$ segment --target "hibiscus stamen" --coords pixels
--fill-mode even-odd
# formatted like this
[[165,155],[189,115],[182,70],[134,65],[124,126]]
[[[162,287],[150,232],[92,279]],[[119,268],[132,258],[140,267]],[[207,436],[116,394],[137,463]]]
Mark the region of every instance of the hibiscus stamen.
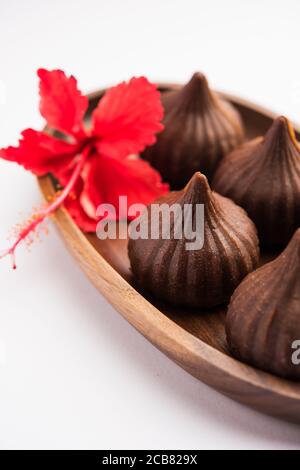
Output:
[[79,156],[70,178],[64,188],[56,194],[53,200],[40,210],[34,214],[20,231],[14,243],[7,249],[0,252],[0,260],[6,256],[11,256],[12,264],[12,268],[16,270],[16,264],[15,253],[16,249],[20,243],[28,238],[44,220],[53,214],[64,202],[74,187],[82,170],[90,151],[90,146],[86,146]]

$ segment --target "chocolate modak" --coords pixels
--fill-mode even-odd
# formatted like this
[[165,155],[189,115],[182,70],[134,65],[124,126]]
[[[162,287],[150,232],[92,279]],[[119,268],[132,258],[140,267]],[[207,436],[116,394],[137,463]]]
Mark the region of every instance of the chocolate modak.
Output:
[[[167,220],[153,216],[153,204],[149,205],[135,222],[134,227],[139,227],[138,234],[133,235],[131,230],[128,248],[132,271],[138,284],[158,298],[178,306],[199,307],[212,307],[228,301],[234,290],[246,275],[257,267],[259,256],[258,240],[255,226],[242,209],[229,199],[211,191],[205,176],[197,171],[184,190],[171,192],[156,201],[156,208],[169,210],[169,233]],[[146,238],[137,238],[140,233],[146,234]]]
[[265,136],[257,138],[246,143],[235,150],[222,161],[217,171],[212,184],[213,189],[225,196],[230,198],[246,210],[249,216],[254,222],[257,228],[261,245],[269,247],[286,246],[295,231],[300,225],[300,149],[293,129],[286,117],[278,117],[273,123]]
[[226,325],[227,340],[231,351],[235,357],[254,366],[286,378],[300,380],[300,366],[297,361],[298,356],[293,360],[300,346],[300,229],[298,229],[283,253],[279,257],[250,274],[246,278],[235,291],[232,297],[227,314]]
[[166,92],[161,95],[162,102],[165,112],[163,123],[166,128],[158,135],[156,144],[146,149],[142,156],[147,160],[161,173],[164,179],[170,183],[173,189],[182,189],[197,170],[201,171],[210,180],[222,158],[242,142],[244,132],[240,116],[230,103],[221,98],[210,90],[205,76],[200,73],[195,73],[186,85],[175,91]]

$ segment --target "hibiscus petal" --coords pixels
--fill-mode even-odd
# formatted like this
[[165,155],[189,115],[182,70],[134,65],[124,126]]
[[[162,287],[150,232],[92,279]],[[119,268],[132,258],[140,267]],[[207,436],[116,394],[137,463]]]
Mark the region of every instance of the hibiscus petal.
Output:
[[73,76],[67,77],[63,71],[59,70],[48,71],[44,69],[39,69],[37,73],[40,79],[39,89],[40,93],[40,111],[42,115],[46,120],[49,126],[55,129],[72,135],[76,137],[82,133],[83,118],[88,106],[88,100],[86,96],[83,96],[77,87],[77,81]]
[[160,122],[163,116],[163,109],[160,99],[160,95],[154,84],[152,84],[144,77],[138,78],[133,78],[127,83],[124,82],[108,90],[100,101],[92,116],[93,134],[100,139],[97,144],[97,149],[100,154],[117,158],[124,158],[131,154],[141,153],[146,146],[154,144],[156,140],[155,134],[164,128]]
[[20,139],[18,148],[10,146],[0,150],[0,157],[6,160],[15,162],[21,165],[27,170],[29,170],[39,176],[43,175],[50,172],[57,176],[71,163],[79,148],[78,144],[71,144],[51,136],[43,132],[38,131],[28,128],[21,133],[22,139]]
[[89,217],[81,205],[80,200],[80,196],[82,192],[83,188],[83,181],[80,177],[76,184],[74,189],[64,203],[65,207],[68,211],[73,219],[80,229],[86,232],[95,232],[97,224],[96,220]]
[[113,158],[94,155],[87,163],[82,176],[84,181],[84,187],[80,197],[82,207],[91,217],[91,207],[95,213],[99,204],[112,204],[116,209],[116,214],[119,219],[125,217],[129,214],[119,213],[119,196],[127,196],[127,203],[128,207],[133,204],[138,203],[147,205],[155,199],[169,190],[168,185],[161,182],[160,174],[155,170],[146,162],[140,159],[129,158],[121,160]]

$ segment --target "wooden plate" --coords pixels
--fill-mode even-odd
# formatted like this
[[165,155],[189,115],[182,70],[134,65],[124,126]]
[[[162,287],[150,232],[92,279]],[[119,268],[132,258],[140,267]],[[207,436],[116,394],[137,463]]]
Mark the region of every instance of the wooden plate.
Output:
[[[85,235],[78,228],[64,208],[56,212],[54,219],[69,249],[86,274],[99,290],[122,315],[142,334],[165,354],[192,375],[226,395],[238,401],[265,413],[292,421],[300,423],[300,384],[282,379],[244,364],[231,357],[227,347],[224,329],[225,308],[218,308],[208,312],[184,309],[176,309],[155,300],[146,293],[138,291],[134,285],[127,254],[127,240],[98,240],[95,235]],[[257,106],[235,97],[221,94],[237,107],[243,118],[248,138],[264,134],[270,125],[274,114]],[[51,177],[38,178],[40,187],[46,200],[55,193]],[[104,90],[89,95],[90,111],[95,107]],[[160,86],[161,91],[178,88],[179,85],[164,84]],[[299,138],[300,129],[296,129]],[[263,261],[267,260],[264,254]]]

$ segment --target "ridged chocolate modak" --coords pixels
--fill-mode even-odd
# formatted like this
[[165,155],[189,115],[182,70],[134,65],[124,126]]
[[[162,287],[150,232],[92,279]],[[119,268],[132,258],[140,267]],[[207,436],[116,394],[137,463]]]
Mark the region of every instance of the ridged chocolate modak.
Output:
[[260,137],[246,143],[235,150],[222,161],[213,180],[212,188],[224,196],[230,198],[246,210],[249,216],[257,226],[260,243],[268,247],[285,246],[291,238],[296,229],[300,226],[300,149],[293,129],[286,117],[278,117],[273,123],[264,138]]
[[169,182],[174,189],[182,189],[197,170],[202,171],[210,181],[221,159],[243,141],[244,132],[240,116],[230,103],[222,99],[210,90],[205,76],[200,73],[195,73],[189,82],[183,87],[178,90],[162,93],[161,98],[165,113],[163,123],[165,128],[157,137],[157,142],[143,153],[143,157],[151,163],[162,175],[165,180]]
[[187,247],[191,237],[184,236],[176,240],[175,233],[182,221],[177,216],[171,217],[170,226],[170,239],[165,239],[165,230],[161,221],[151,217],[151,204],[146,208],[144,213],[135,221],[141,231],[157,234],[147,239],[129,239],[128,250],[132,271],[139,285],[153,294],[157,298],[179,306],[198,307],[212,307],[228,301],[234,290],[248,273],[255,269],[258,263],[259,255],[258,239],[255,226],[242,209],[229,199],[212,192],[205,176],[197,172],[183,190],[172,192],[162,197],[156,202],[160,206],[178,204],[180,208],[189,207],[190,211],[184,219],[194,228],[197,224],[197,212],[201,204],[204,211],[204,218],[201,226],[204,235],[202,248],[193,250]]
[[300,332],[300,229],[298,229],[283,253],[276,259],[260,268],[246,277],[233,294],[228,310],[226,322],[226,329],[228,344],[234,356],[243,361],[266,371],[288,378],[300,380],[300,366],[293,362],[293,356],[299,348]]

